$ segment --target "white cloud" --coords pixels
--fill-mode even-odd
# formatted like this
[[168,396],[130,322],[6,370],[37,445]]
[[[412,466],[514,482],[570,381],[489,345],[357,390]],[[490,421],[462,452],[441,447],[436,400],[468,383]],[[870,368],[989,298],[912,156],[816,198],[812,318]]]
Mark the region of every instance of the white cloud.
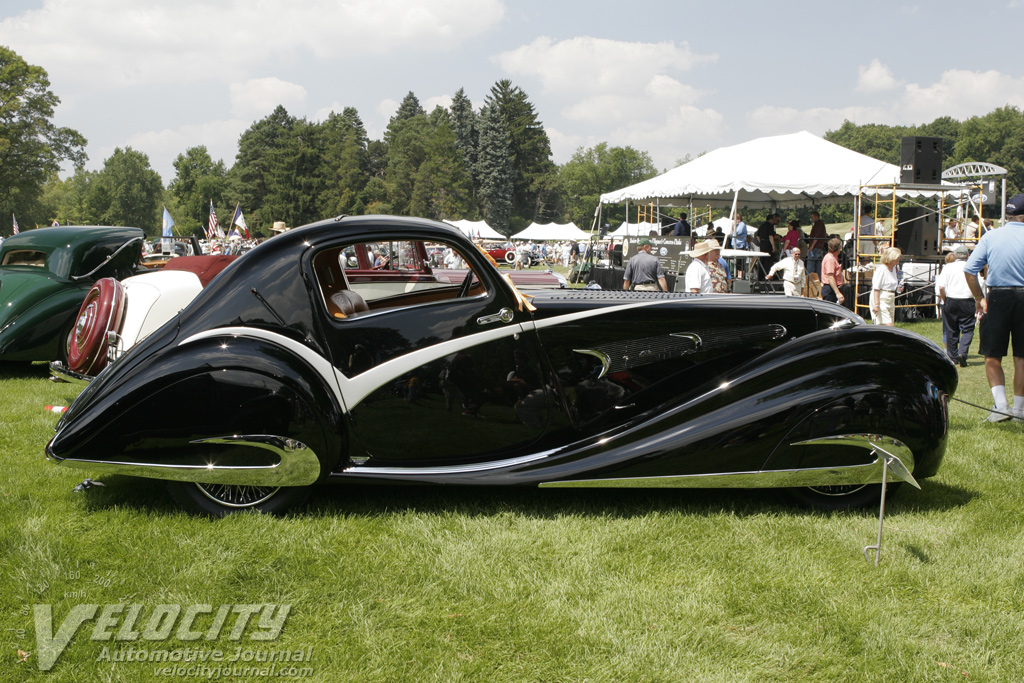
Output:
[[914,82],[905,87],[901,103],[892,114],[904,122],[911,123],[929,122],[940,116],[949,116],[959,119],[983,115],[995,108],[1007,105],[1024,106],[1024,78],[1017,78],[992,70],[981,72],[961,70],[950,70],[943,73],[938,82],[924,87]]
[[889,67],[883,64],[876,58],[871,61],[870,65],[866,67],[862,66],[858,67],[858,80],[856,89],[861,92],[879,92],[891,90],[903,85],[894,78]]
[[224,0],[216,2],[196,0],[43,0],[42,7],[0,21],[0,44],[9,46],[32,64],[45,63],[52,80],[90,84],[94,87],[115,87],[138,84],[187,83],[212,79],[233,81],[252,75],[252,70],[295,61],[307,51],[320,59],[403,53],[413,50],[443,52],[495,26],[505,14],[502,0],[445,0],[428,4],[418,0],[344,0],[337,2],[294,2],[290,0]]
[[672,41],[656,43],[629,42],[589,37],[579,37],[557,42],[543,35],[531,43],[499,55],[494,59],[505,71],[516,76],[531,76],[539,79],[545,91],[574,95],[593,93],[614,92],[635,88],[637,83],[647,84],[653,75],[682,71],[717,60],[717,54],[697,54],[691,51],[687,43],[676,44]]
[[778,107],[770,105],[763,105],[745,115],[751,131],[758,136],[787,134],[805,130],[820,136],[828,130],[839,128],[845,119],[858,123],[866,123],[880,121],[889,115],[884,109],[868,107],[824,108],[814,108],[803,110],[787,107]]
[[283,105],[288,111],[304,108],[307,93],[304,87],[272,77],[252,79],[239,83],[229,84],[229,93],[232,114],[236,117],[258,119],[270,114],[279,105]]
[[[251,120],[239,119],[227,119],[154,131],[147,131],[133,134],[117,147],[129,147],[147,154],[153,167],[161,176],[165,184],[174,178],[173,160],[190,147],[205,145],[213,161],[222,160],[229,169],[233,165],[239,137],[252,124]],[[114,151],[114,145],[92,149],[90,156],[90,167],[101,168],[103,163]]]
[[435,107],[439,106],[446,109],[450,108],[452,100],[452,97],[448,95],[440,95],[426,98],[425,100],[421,101],[421,105],[428,115],[431,113]]

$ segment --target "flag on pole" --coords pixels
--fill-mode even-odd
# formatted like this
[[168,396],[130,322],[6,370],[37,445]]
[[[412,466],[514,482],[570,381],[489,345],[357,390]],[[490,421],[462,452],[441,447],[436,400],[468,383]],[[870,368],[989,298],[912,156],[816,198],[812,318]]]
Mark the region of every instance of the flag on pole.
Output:
[[210,209],[207,233],[207,237],[210,241],[219,237],[223,237],[223,233],[220,229],[215,210],[211,198],[210,203]]
[[13,231],[12,235],[16,235],[19,234],[19,227],[18,223],[14,214],[12,212]]
[[239,204],[236,204],[236,207],[232,221],[232,226],[240,226],[244,232],[245,239],[250,239],[250,234],[249,232]]
[[172,230],[174,225],[174,221],[165,206],[163,209],[162,237],[173,237]]
[[228,239],[232,239],[235,238],[242,239],[242,235],[237,225],[233,225],[228,234]]

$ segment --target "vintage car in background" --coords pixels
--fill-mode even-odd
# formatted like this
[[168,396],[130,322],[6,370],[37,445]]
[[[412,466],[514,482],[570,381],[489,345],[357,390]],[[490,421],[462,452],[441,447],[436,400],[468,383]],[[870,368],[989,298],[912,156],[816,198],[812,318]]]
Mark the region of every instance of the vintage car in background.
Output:
[[77,313],[94,282],[103,277],[122,279],[134,275],[141,255],[144,232],[138,228],[74,226],[32,229],[6,239],[0,247],[0,361],[66,360],[68,353],[67,341],[77,319]]
[[[507,248],[504,245],[495,243],[484,247],[487,252],[495,261],[498,264],[514,265],[516,260],[516,254],[519,247]],[[531,266],[544,263],[539,249],[535,247],[524,254],[523,265],[524,268],[530,268]]]
[[[364,216],[333,219],[291,230],[241,256],[197,295],[188,307],[102,371],[63,414],[45,451],[49,460],[100,475],[111,473],[167,480],[173,499],[189,508],[217,516],[241,509],[279,512],[303,500],[313,483],[385,483],[567,487],[784,488],[808,503],[837,509],[878,502],[882,479],[913,482],[936,474],[947,444],[947,400],[957,386],[957,371],[935,344],[904,330],[870,325],[840,306],[805,298],[566,290],[521,294],[462,233],[437,222],[400,217]],[[437,268],[421,261],[429,244],[456,251],[463,269]],[[388,264],[368,268],[370,254],[386,245]]]

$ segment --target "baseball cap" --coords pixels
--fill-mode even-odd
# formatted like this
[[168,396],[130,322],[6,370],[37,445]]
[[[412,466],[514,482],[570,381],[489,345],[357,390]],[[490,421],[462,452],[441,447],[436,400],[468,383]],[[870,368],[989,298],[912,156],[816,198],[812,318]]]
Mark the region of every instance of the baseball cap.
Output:
[[1006,213],[1012,215],[1020,215],[1024,214],[1024,193],[1019,193],[1011,198],[1006,205]]
[[653,243],[647,238],[641,238],[638,243],[640,247],[651,245]]
[[959,259],[964,259],[969,256],[969,252],[966,246],[962,245],[958,245],[954,250],[954,255]]

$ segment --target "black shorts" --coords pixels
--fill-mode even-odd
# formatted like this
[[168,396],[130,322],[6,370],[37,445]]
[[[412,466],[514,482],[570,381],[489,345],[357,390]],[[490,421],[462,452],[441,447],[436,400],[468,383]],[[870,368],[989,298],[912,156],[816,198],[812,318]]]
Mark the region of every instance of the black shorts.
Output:
[[980,339],[979,352],[982,356],[1000,358],[1006,356],[1011,337],[1013,344],[1012,348],[1013,356],[1024,358],[1024,288],[1006,288],[990,287],[987,293],[987,314],[982,318],[979,328]]

